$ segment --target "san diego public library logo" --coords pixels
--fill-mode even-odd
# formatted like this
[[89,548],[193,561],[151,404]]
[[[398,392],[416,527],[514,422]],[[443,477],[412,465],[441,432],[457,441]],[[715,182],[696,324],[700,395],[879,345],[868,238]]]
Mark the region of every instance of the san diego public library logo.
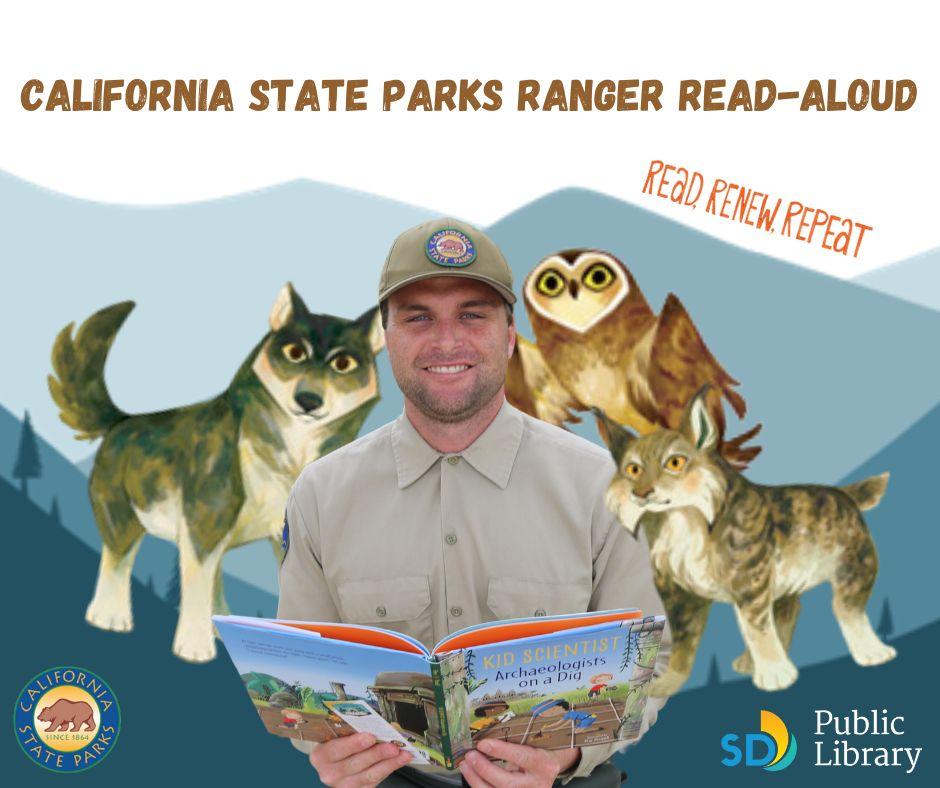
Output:
[[760,733],[745,733],[742,747],[740,735],[733,733],[725,734],[721,740],[722,749],[728,754],[720,760],[724,766],[736,766],[740,765],[761,767],[768,771],[780,771],[789,766],[794,759],[797,751],[797,742],[781,718],[772,712],[765,710],[760,711]]
[[14,714],[15,734],[25,754],[38,765],[55,772],[74,772],[90,768],[105,758],[113,748],[120,728],[120,712],[118,703],[109,685],[97,675],[86,669],[73,666],[51,668],[33,677],[17,698]]

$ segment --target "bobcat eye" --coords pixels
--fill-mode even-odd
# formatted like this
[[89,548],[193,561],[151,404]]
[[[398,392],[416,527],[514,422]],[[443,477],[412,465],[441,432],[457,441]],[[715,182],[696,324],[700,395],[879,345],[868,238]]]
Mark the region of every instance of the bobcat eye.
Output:
[[548,269],[539,276],[536,285],[538,292],[550,297],[554,297],[560,294],[565,288],[565,280],[558,272],[553,269]]
[[582,277],[582,281],[585,286],[593,290],[598,291],[605,289],[614,279],[614,275],[610,268],[606,264],[600,263],[594,263],[585,273]]
[[301,344],[292,342],[286,344],[282,347],[282,351],[286,359],[293,363],[299,363],[307,359],[308,357],[306,350]]
[[329,363],[331,368],[338,373],[344,374],[354,371],[359,365],[355,358],[351,355],[347,353],[340,353],[332,358]]
[[664,466],[668,471],[675,472],[679,472],[686,466],[688,459],[682,455],[672,455],[666,459]]
[[636,463],[629,463],[625,466],[624,471],[628,478],[635,479],[639,477],[642,471],[641,466]]

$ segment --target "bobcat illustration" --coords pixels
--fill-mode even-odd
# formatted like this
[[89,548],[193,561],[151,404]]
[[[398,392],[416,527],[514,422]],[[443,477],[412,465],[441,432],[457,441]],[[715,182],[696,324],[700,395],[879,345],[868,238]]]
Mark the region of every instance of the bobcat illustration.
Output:
[[607,493],[607,504],[632,534],[642,523],[649,542],[655,582],[664,604],[674,639],[668,671],[651,685],[651,695],[673,695],[688,678],[712,601],[732,603],[747,650],[732,663],[735,671],[752,675],[754,685],[765,690],[780,690],[794,683],[799,672],[787,655],[799,611],[800,594],[828,580],[833,590],[833,610],[853,659],[860,665],[877,665],[896,657],[896,650],[878,639],[865,610],[877,573],[878,561],[874,543],[860,511],[875,507],[886,490],[888,473],[843,487],[808,485],[767,486],[750,483],[717,453],[719,434],[705,405],[706,386],[687,405],[679,430],[663,429],[639,438],[597,412],[602,432],[618,467]]

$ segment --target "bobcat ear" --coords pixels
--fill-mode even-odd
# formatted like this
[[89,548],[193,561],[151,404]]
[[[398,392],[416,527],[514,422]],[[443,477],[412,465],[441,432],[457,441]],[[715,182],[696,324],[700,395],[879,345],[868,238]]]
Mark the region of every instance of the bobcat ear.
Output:
[[707,402],[710,386],[706,383],[696,394],[688,404],[682,418],[679,431],[699,449],[706,450],[711,450],[717,445],[719,437],[718,430],[708,408]]
[[607,417],[603,410],[595,407],[592,411],[596,417],[599,434],[609,449],[618,467],[628,445],[636,439],[636,435]]
[[365,312],[354,321],[362,330],[368,332],[368,337],[373,355],[377,355],[385,346],[385,333],[382,327],[380,311],[378,307],[373,307]]
[[292,284],[288,282],[281,289],[269,315],[269,324],[272,331],[278,331],[292,319],[295,315],[307,313],[307,308],[303,301],[293,288]]

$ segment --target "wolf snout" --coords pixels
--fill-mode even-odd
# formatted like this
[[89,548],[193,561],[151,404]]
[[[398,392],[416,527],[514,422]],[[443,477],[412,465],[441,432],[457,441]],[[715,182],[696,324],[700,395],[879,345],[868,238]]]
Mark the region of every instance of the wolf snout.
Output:
[[305,413],[309,413],[318,409],[323,406],[323,398],[319,395],[313,392],[305,391],[295,393],[294,399],[297,404]]

